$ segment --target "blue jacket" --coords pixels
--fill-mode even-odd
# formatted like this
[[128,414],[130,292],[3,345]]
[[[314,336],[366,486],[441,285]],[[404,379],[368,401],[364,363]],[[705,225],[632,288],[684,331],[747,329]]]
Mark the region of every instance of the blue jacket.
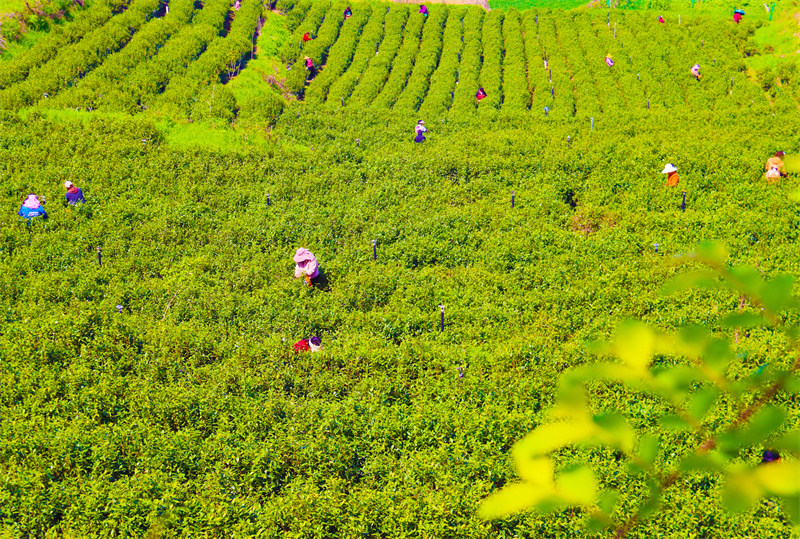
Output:
[[43,205],[35,209],[28,208],[23,205],[20,208],[18,215],[27,219],[30,221],[32,218],[39,217],[47,218],[47,215],[45,211]]

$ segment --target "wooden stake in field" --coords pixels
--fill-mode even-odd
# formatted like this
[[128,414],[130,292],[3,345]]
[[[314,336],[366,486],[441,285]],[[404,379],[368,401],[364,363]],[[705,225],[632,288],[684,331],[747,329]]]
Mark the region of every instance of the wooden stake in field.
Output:
[[439,305],[440,309],[440,332],[443,332],[444,330],[445,319],[444,310],[445,309],[444,305]]
[[373,260],[377,262],[377,258],[376,239],[371,240],[371,241],[373,249]]
[[511,207],[513,210],[515,203],[515,192],[513,191],[511,191]]

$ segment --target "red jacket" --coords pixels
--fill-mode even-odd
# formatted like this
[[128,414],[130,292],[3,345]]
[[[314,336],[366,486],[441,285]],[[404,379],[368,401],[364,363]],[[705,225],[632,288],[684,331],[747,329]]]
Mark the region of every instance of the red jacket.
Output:
[[297,353],[301,351],[311,351],[311,348],[308,339],[303,339],[294,344],[293,348],[295,352],[296,353]]

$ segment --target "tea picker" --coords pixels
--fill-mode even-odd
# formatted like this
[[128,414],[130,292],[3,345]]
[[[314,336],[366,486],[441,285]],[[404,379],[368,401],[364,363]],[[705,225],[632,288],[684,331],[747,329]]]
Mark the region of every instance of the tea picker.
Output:
[[308,286],[312,286],[315,284],[320,284],[322,280],[321,274],[318,263],[314,255],[308,250],[302,247],[297,249],[293,259],[296,264],[294,274],[295,279],[303,277]]
[[67,190],[65,196],[67,203],[71,205],[75,205],[79,203],[85,203],[85,199],[81,189],[75,186],[72,182],[68,180],[64,185]]
[[479,102],[488,95],[486,93],[483,88],[484,87],[480,87],[476,94],[476,100]]
[[352,12],[350,7],[349,6],[345,8],[344,14],[345,20],[349,19],[352,15]]
[[768,159],[765,165],[765,172],[766,170],[765,178],[768,180],[776,180],[786,175],[786,170],[785,165],[782,159],[785,154],[783,151],[777,151],[774,156]]
[[691,74],[695,77],[697,81],[700,81],[702,76],[700,73],[700,68],[699,64],[695,64],[690,70]]
[[41,202],[40,202],[36,194],[29,194],[21,206],[18,212],[18,215],[26,219],[29,224],[33,218],[42,217],[42,219],[46,219],[48,217]]
[[419,120],[416,126],[415,127],[415,134],[418,135],[421,133],[424,133],[428,131],[423,120]]
[[429,13],[428,8],[423,4],[418,12],[418,13],[423,15],[423,16],[427,17]]
[[293,348],[295,353],[309,351],[313,352],[317,352],[322,349],[321,340],[318,336],[314,336],[307,339],[303,339],[294,344]]
[[306,56],[304,58],[306,69],[308,73],[308,78],[313,78],[314,76],[315,70],[313,61],[310,57]]
[[668,163],[662,171],[662,174],[667,174],[665,186],[672,187],[677,186],[679,182],[679,177],[677,173],[677,169],[672,163]]
[[734,11],[733,20],[735,23],[739,24],[740,21],[745,14],[744,10],[739,9],[735,9]]
[[304,43],[313,40],[311,39],[314,39],[309,36],[309,32],[305,32],[302,38],[302,40]]

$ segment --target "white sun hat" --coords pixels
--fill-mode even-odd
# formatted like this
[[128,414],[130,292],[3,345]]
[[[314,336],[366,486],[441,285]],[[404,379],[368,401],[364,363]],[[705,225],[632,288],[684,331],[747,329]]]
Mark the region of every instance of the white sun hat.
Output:
[[67,188],[71,188],[73,187],[73,183],[71,181],[67,180],[66,182],[65,180],[64,187]]
[[669,163],[663,168],[662,173],[668,173],[675,172],[678,170],[677,169],[673,164]]

